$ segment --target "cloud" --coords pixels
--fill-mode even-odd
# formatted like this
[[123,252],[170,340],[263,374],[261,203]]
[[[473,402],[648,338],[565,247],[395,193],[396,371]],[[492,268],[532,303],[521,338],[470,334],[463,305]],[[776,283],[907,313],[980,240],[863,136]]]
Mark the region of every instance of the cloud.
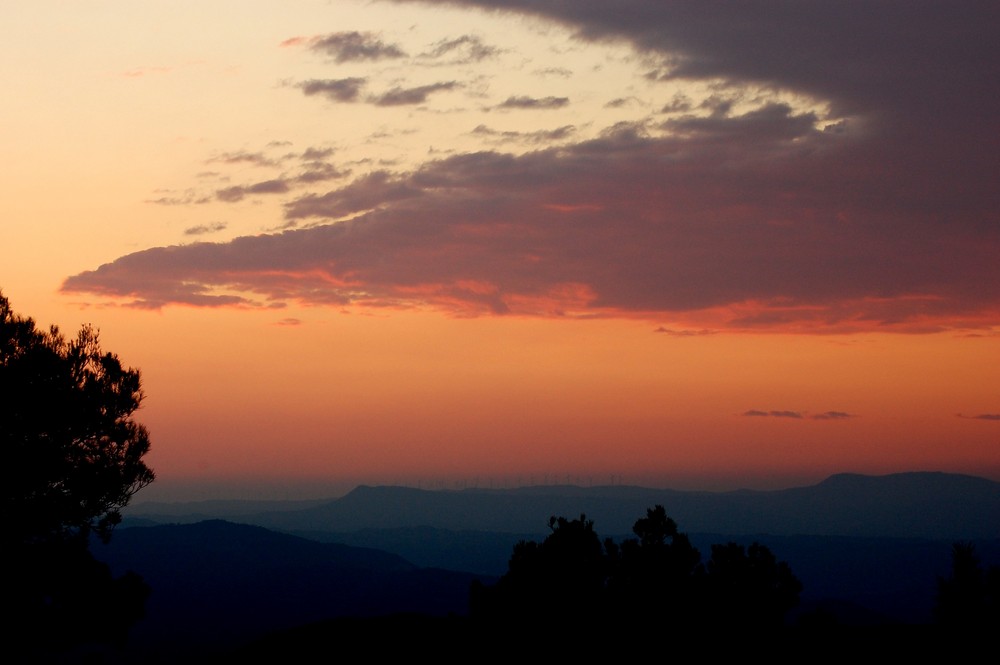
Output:
[[331,148],[317,148],[309,147],[299,156],[305,161],[313,162],[314,161],[326,159],[334,154],[334,150]]
[[[667,328],[663,326],[660,326],[652,332],[659,334],[663,334],[675,337],[686,337],[707,336],[716,334],[720,331],[705,329],[694,330],[688,329],[677,329]],[[765,414],[749,414],[747,415],[763,415]]]
[[362,88],[366,85],[367,79],[362,77],[350,77],[341,79],[327,79],[321,80],[315,79],[302,82],[298,85],[306,96],[321,95],[334,102],[354,102],[358,100]]
[[555,97],[551,96],[542,98],[535,98],[527,96],[510,96],[496,108],[509,109],[555,109],[563,107],[569,103],[569,99],[565,97]]
[[981,414],[969,416],[964,416],[961,414],[957,414],[961,417],[965,418],[982,420],[991,421],[1000,421],[1000,414],[984,413],[986,414]]
[[564,67],[547,67],[540,69],[534,70],[534,74],[545,77],[546,76],[556,76],[562,78],[569,78],[573,76],[573,71]]
[[191,188],[179,194],[163,196],[152,199],[145,200],[146,203],[151,203],[156,205],[171,206],[199,204],[209,203],[213,199],[200,194]]
[[248,164],[257,166],[270,167],[276,166],[277,162],[273,159],[260,152],[235,151],[222,153],[207,160],[210,163],[241,164]]
[[[472,131],[486,141],[538,143],[530,153],[509,154],[494,150],[450,155],[400,171],[367,173],[290,197],[283,209],[288,225],[308,219],[313,226],[252,238],[145,250],[68,278],[63,290],[96,294],[154,307],[177,302],[207,305],[293,302],[436,308],[461,315],[620,316],[669,321],[676,331],[890,332],[991,331],[1000,325],[1000,216],[996,174],[1000,172],[1000,98],[993,92],[1000,75],[1000,46],[977,4],[917,1],[918,11],[892,2],[852,3],[668,3],[648,1],[454,0],[451,4],[522,12],[566,23],[584,40],[627,40],[661,80],[710,86],[715,96],[701,100],[643,92],[666,115],[611,127],[592,140],[566,130],[560,138],[524,129],[510,133],[483,126]],[[319,80],[312,93],[371,103],[416,104],[456,83],[397,89],[372,97],[361,80],[338,88]],[[275,163],[259,153],[226,153],[215,161]],[[544,108],[551,98],[511,97],[511,107]],[[312,182],[328,182],[335,177],[332,165]]]
[[352,31],[345,31],[311,38],[301,41],[286,40],[282,45],[294,45],[306,43],[310,50],[325,53],[338,63],[357,61],[373,61],[387,59],[394,59],[406,57],[406,53],[397,45],[385,43],[375,33]]
[[762,107],[738,116],[732,116],[724,112],[707,117],[685,116],[668,120],[662,123],[662,128],[674,134],[681,134],[716,141],[727,141],[752,136],[759,140],[786,141],[810,135],[819,121],[813,112],[796,114],[787,103],[770,103]]
[[[276,248],[261,255],[279,264],[323,269],[340,280],[351,274],[371,301],[424,303],[458,311],[501,311],[549,315],[575,311],[615,315],[671,313],[674,320],[702,321],[699,327],[815,331],[930,330],[939,324],[973,326],[995,320],[1000,294],[999,240],[978,232],[979,213],[992,215],[993,209],[978,208],[967,226],[950,214],[947,233],[936,233],[934,206],[926,198],[939,195],[926,186],[913,189],[892,208],[884,208],[885,181],[859,182],[856,169],[869,169],[852,152],[854,145],[813,129],[788,110],[721,119],[676,137],[646,138],[628,128],[591,141],[514,156],[493,151],[459,155],[427,163],[409,173],[376,172],[326,193],[304,195],[286,204],[287,219],[337,219],[376,210],[353,222],[351,235],[319,230],[258,240]],[[162,287],[163,281],[220,283],[232,276],[231,268],[190,274],[186,256],[172,251],[167,265],[142,267],[122,260],[67,280],[66,290],[110,293],[103,281],[121,270],[129,294]],[[254,264],[245,280],[266,297],[326,301],[322,288],[288,278],[272,286],[272,269]],[[492,305],[484,308],[482,293],[458,285],[489,284],[494,293]],[[228,256],[235,246],[198,250]],[[354,253],[357,243],[373,251]],[[308,244],[307,258],[295,254]],[[167,300],[150,292],[150,301]]]
[[297,318],[292,318],[290,317],[282,319],[276,323],[276,325],[290,327],[296,327],[302,325],[302,321]]
[[200,225],[184,229],[184,235],[195,236],[209,234],[218,232],[227,229],[227,223],[223,222],[215,222],[207,225]]
[[802,419],[803,417],[802,413],[796,411],[778,410],[765,411],[757,410],[748,410],[741,415],[751,417],[774,417],[781,418]]
[[687,96],[682,93],[676,93],[670,101],[661,108],[661,113],[669,113],[688,112],[693,109],[693,103]]
[[[748,410],[741,415],[748,417],[768,417],[794,419],[803,419],[807,417],[803,412],[790,410],[772,410],[768,411],[758,410]],[[808,416],[810,419],[827,421],[832,420],[844,420],[857,417],[852,414],[839,411],[827,411],[825,412]]]
[[629,97],[622,97],[611,100],[605,104],[605,108],[620,108],[628,106],[638,101],[636,97],[631,96]]
[[295,179],[298,183],[312,184],[329,180],[339,179],[347,176],[351,172],[340,169],[333,165],[323,162],[308,162],[304,164],[305,168]]
[[857,417],[854,415],[849,413],[838,411],[827,411],[822,413],[813,415],[811,417],[812,419],[821,420],[843,420]]
[[575,134],[576,128],[572,125],[566,125],[550,130],[538,130],[530,132],[524,132],[507,130],[503,131],[494,130],[485,125],[481,124],[472,130],[472,134],[489,139],[498,144],[513,142],[521,142],[533,144],[539,144],[567,140]]
[[438,59],[448,56],[452,56],[447,64],[466,64],[478,62],[494,57],[500,52],[498,48],[484,44],[479,37],[472,35],[464,35],[456,38],[440,41],[433,45],[431,50],[421,54],[421,58]]
[[460,85],[454,81],[449,81],[408,88],[396,87],[382,94],[370,98],[371,103],[380,106],[392,106],[420,104],[425,102],[430,94],[441,91],[452,90]]
[[984,173],[997,173],[996,140],[981,140],[1000,112],[1000,99],[993,93],[1000,76],[1000,43],[995,37],[995,8],[990,2],[953,2],[946,0],[917,0],[909,4],[880,0],[860,5],[814,0],[779,4],[761,0],[726,4],[643,0],[560,2],[556,0],[431,0],[445,4],[529,14],[565,24],[584,40],[625,40],[650,59],[659,61],[658,76],[677,81],[711,81],[722,85],[787,91],[823,101],[833,116],[864,119],[873,133],[868,137],[882,147],[880,163],[891,162],[907,171],[926,168],[925,150],[933,149],[940,161],[981,183]]
[[311,217],[334,218],[344,217],[373,209],[394,202],[421,196],[424,192],[402,179],[394,178],[388,171],[377,171],[356,180],[344,188],[321,195],[308,194],[286,205],[286,218],[293,220]]
[[237,202],[249,195],[260,194],[280,194],[287,193],[290,189],[288,184],[285,180],[279,179],[273,179],[244,186],[235,186],[222,189],[216,191],[216,196],[219,200],[227,202]]

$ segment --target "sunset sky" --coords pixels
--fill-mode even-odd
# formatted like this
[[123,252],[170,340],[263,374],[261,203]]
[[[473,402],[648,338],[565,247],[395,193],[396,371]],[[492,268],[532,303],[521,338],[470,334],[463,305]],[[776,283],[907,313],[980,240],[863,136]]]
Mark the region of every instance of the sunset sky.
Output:
[[0,4],[2,225],[0,288],[17,312],[71,332],[86,322],[100,328],[103,346],[142,371],[146,399],[136,416],[150,428],[155,481],[137,499],[330,496],[360,483],[447,487],[622,483],[683,489],[775,488],[814,483],[835,472],[950,471],[1000,479],[1000,5],[995,2],[731,2],[648,0],[295,1],[259,0],[35,0]]

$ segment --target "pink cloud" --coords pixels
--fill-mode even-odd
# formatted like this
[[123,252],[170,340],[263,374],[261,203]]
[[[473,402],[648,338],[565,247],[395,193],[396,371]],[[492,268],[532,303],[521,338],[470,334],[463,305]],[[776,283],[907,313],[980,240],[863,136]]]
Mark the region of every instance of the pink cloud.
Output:
[[[66,279],[64,291],[102,295],[149,308],[175,303],[208,306],[262,306],[288,303],[437,308],[461,315],[626,316],[675,321],[680,330],[785,330],[810,332],[983,330],[1000,324],[1000,206],[998,195],[1000,102],[992,92],[1000,64],[1000,49],[964,5],[927,4],[928,12],[900,13],[893,3],[873,3],[871,12],[847,11],[839,4],[807,2],[767,10],[763,21],[749,4],[713,5],[630,1],[614,5],[583,0],[578,3],[509,3],[572,24],[586,37],[625,37],[663,65],[653,77],[718,77],[734,85],[769,85],[826,99],[838,115],[834,120],[774,100],[738,114],[722,93],[711,101],[708,117],[689,115],[690,105],[678,105],[658,127],[621,124],[599,138],[518,155],[484,151],[429,161],[408,172],[375,171],[329,191],[279,191],[289,226],[308,220],[311,227],[226,242],[148,249]],[[377,39],[339,34],[329,48],[382,48]],[[400,90],[400,101],[414,102],[450,83]],[[898,18],[914,30],[875,30],[872,18]],[[260,155],[239,153],[217,159],[253,161]],[[486,1],[457,4],[494,6]]]

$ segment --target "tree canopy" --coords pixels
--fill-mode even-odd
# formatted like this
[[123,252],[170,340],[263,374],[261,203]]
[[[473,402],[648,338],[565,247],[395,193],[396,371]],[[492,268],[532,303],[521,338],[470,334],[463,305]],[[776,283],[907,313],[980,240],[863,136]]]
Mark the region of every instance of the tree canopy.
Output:
[[616,544],[611,538],[602,542],[585,514],[578,519],[550,518],[550,534],[540,543],[524,540],[515,545],[508,570],[493,587],[474,585],[470,602],[472,617],[524,628],[541,628],[556,620],[572,622],[584,628],[611,630],[647,625],[666,625],[691,628],[723,626],[757,630],[782,626],[787,613],[797,604],[802,586],[785,562],[780,562],[768,548],[754,541],[748,548],[733,542],[713,546],[710,560],[702,564],[700,554],[661,506],[653,507],[633,525],[634,537]]
[[85,640],[120,638],[131,621],[140,616],[148,589],[134,573],[114,580],[107,566],[93,559],[88,547],[91,534],[106,541],[121,518],[120,511],[136,492],[154,480],[154,474],[142,460],[150,446],[148,430],[132,418],[143,399],[139,371],[123,366],[118,357],[101,349],[96,329],[83,325],[75,338],[67,339],[55,326],[41,331],[32,319],[14,313],[7,298],[0,292],[0,447],[7,459],[0,469],[0,494],[5,522],[0,541],[5,560],[5,602],[11,639],[5,642],[27,649],[57,647]]
[[132,418],[143,398],[138,370],[123,367],[117,356],[101,350],[97,330],[84,325],[74,339],[66,339],[56,327],[40,331],[32,319],[14,314],[7,299],[0,292],[0,445],[7,456],[0,483],[7,523],[4,537],[25,544],[88,536],[91,532],[106,539],[120,519],[120,510],[138,490],[152,482],[155,476],[142,460],[150,445],[147,429]]

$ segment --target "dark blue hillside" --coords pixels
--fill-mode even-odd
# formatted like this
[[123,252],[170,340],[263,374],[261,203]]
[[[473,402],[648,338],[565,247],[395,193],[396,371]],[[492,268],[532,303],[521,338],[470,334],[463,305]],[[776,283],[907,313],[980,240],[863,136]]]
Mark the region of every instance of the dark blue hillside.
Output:
[[441,570],[418,568],[401,557],[374,549],[311,541],[253,526],[214,520],[194,524],[118,529],[109,545],[94,545],[94,555],[110,564],[117,575],[129,569],[139,573],[152,588],[145,618],[132,630],[130,642],[134,649],[146,649],[154,653],[223,648],[245,641],[266,632],[340,616],[378,616],[405,611],[439,616],[466,612],[472,575]]
[[[688,532],[794,534],[952,539],[986,539],[1000,537],[1000,482],[970,476],[930,472],[916,472],[882,476],[836,475],[814,486],[768,491],[695,492],[618,486],[586,488],[566,486],[548,486],[501,490],[432,491],[401,487],[359,487],[340,499],[306,509],[243,515],[239,520],[283,531],[353,531],[370,528],[387,529],[428,526],[442,529],[544,534],[548,519],[551,515],[574,517],[584,513],[607,533],[628,533],[635,519],[653,505],[664,505],[669,515]],[[135,517],[153,518],[139,507],[129,513]]]

